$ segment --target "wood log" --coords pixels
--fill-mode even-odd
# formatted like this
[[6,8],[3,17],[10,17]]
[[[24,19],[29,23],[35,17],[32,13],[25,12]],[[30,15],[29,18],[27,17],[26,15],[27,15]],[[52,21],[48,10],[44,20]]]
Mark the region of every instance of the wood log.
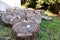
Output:
[[23,40],[21,39],[26,40],[34,40],[34,35],[37,34],[38,30],[39,32],[39,25],[33,22],[20,22],[16,24],[12,27],[14,37],[17,38],[19,38],[19,40]]
[[35,22],[39,24],[41,23],[41,10],[35,10]]
[[21,16],[17,17],[19,16],[16,17],[10,20],[12,20],[12,25],[14,25],[19,22],[21,22],[21,18],[18,18]]
[[41,15],[40,10],[37,10],[27,9],[26,14],[27,20],[33,21],[37,23],[38,24],[42,23],[41,22]]
[[25,10],[27,9],[22,9],[24,8],[20,9],[22,8],[16,8],[12,11],[17,15],[20,16],[20,17],[23,21],[26,17]]
[[10,12],[7,12],[3,14],[2,17],[2,21],[7,24],[11,24],[11,19],[16,16],[14,13]]
[[5,12],[0,10],[0,24],[4,24],[2,20],[2,16],[4,13]]

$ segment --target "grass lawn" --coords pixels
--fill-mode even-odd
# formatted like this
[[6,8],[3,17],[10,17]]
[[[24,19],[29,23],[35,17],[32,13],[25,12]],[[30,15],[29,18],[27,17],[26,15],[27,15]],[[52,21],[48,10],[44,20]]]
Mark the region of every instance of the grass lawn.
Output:
[[45,21],[43,20],[41,24],[39,25],[41,25],[40,28],[40,32],[38,33],[40,37],[41,40],[60,40],[60,19],[59,19],[56,17],[51,17],[54,19],[51,21]]
[[[40,25],[40,31],[38,33],[38,37],[36,37],[36,40],[60,40],[60,19],[59,19],[56,17],[51,17],[54,19],[52,21],[48,21],[42,20],[42,23]],[[1,25],[0,26],[0,40],[4,40],[3,37],[5,35],[10,35],[11,37],[11,39],[9,40],[14,40],[12,36],[11,28],[9,26]]]

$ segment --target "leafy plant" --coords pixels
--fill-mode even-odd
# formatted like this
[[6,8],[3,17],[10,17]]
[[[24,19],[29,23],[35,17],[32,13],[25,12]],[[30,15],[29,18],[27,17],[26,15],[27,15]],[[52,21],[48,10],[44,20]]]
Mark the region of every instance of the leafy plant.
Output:
[[57,14],[59,14],[60,10],[60,0],[27,0],[25,4],[28,3],[30,4],[26,5],[26,7],[30,7],[36,9],[40,9],[49,10],[54,13]]

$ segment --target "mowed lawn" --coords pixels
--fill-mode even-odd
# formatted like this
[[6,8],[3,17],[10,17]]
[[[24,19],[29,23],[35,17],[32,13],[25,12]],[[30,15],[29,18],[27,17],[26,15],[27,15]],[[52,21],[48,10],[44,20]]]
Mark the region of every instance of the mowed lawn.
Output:
[[[36,37],[36,40],[60,40],[60,19],[56,17],[51,17],[53,18],[52,21],[50,21],[42,20],[42,23],[40,25],[40,31],[38,33],[38,37]],[[2,25],[0,23],[0,40],[5,40],[3,39],[4,35],[10,35],[11,37],[11,39],[9,40],[14,40],[14,38],[12,36],[12,32],[10,26]]]

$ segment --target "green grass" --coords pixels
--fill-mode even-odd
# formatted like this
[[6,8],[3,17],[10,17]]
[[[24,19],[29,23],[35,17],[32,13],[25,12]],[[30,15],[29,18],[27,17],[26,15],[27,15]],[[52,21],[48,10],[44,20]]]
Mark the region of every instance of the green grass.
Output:
[[[42,20],[42,23],[40,25],[40,31],[38,32],[38,36],[40,37],[36,37],[36,40],[60,40],[60,19],[59,19],[56,17],[51,17],[54,19],[52,21],[48,21]],[[11,36],[11,40],[15,40],[14,39],[12,36],[12,32],[10,27],[9,26],[1,25],[0,26],[0,40],[1,40],[1,37],[2,39],[4,35],[10,35]]]
[[8,35],[12,38],[10,39],[11,40],[15,39],[13,38],[12,37],[12,31],[10,27],[10,26],[0,24],[0,40],[5,40],[4,36],[7,35]]
[[39,25],[41,25],[40,28],[40,32],[37,34],[40,35],[41,39],[42,40],[60,40],[60,19],[59,19],[55,17],[51,17],[54,19],[51,21],[47,21],[43,20],[41,24]]

